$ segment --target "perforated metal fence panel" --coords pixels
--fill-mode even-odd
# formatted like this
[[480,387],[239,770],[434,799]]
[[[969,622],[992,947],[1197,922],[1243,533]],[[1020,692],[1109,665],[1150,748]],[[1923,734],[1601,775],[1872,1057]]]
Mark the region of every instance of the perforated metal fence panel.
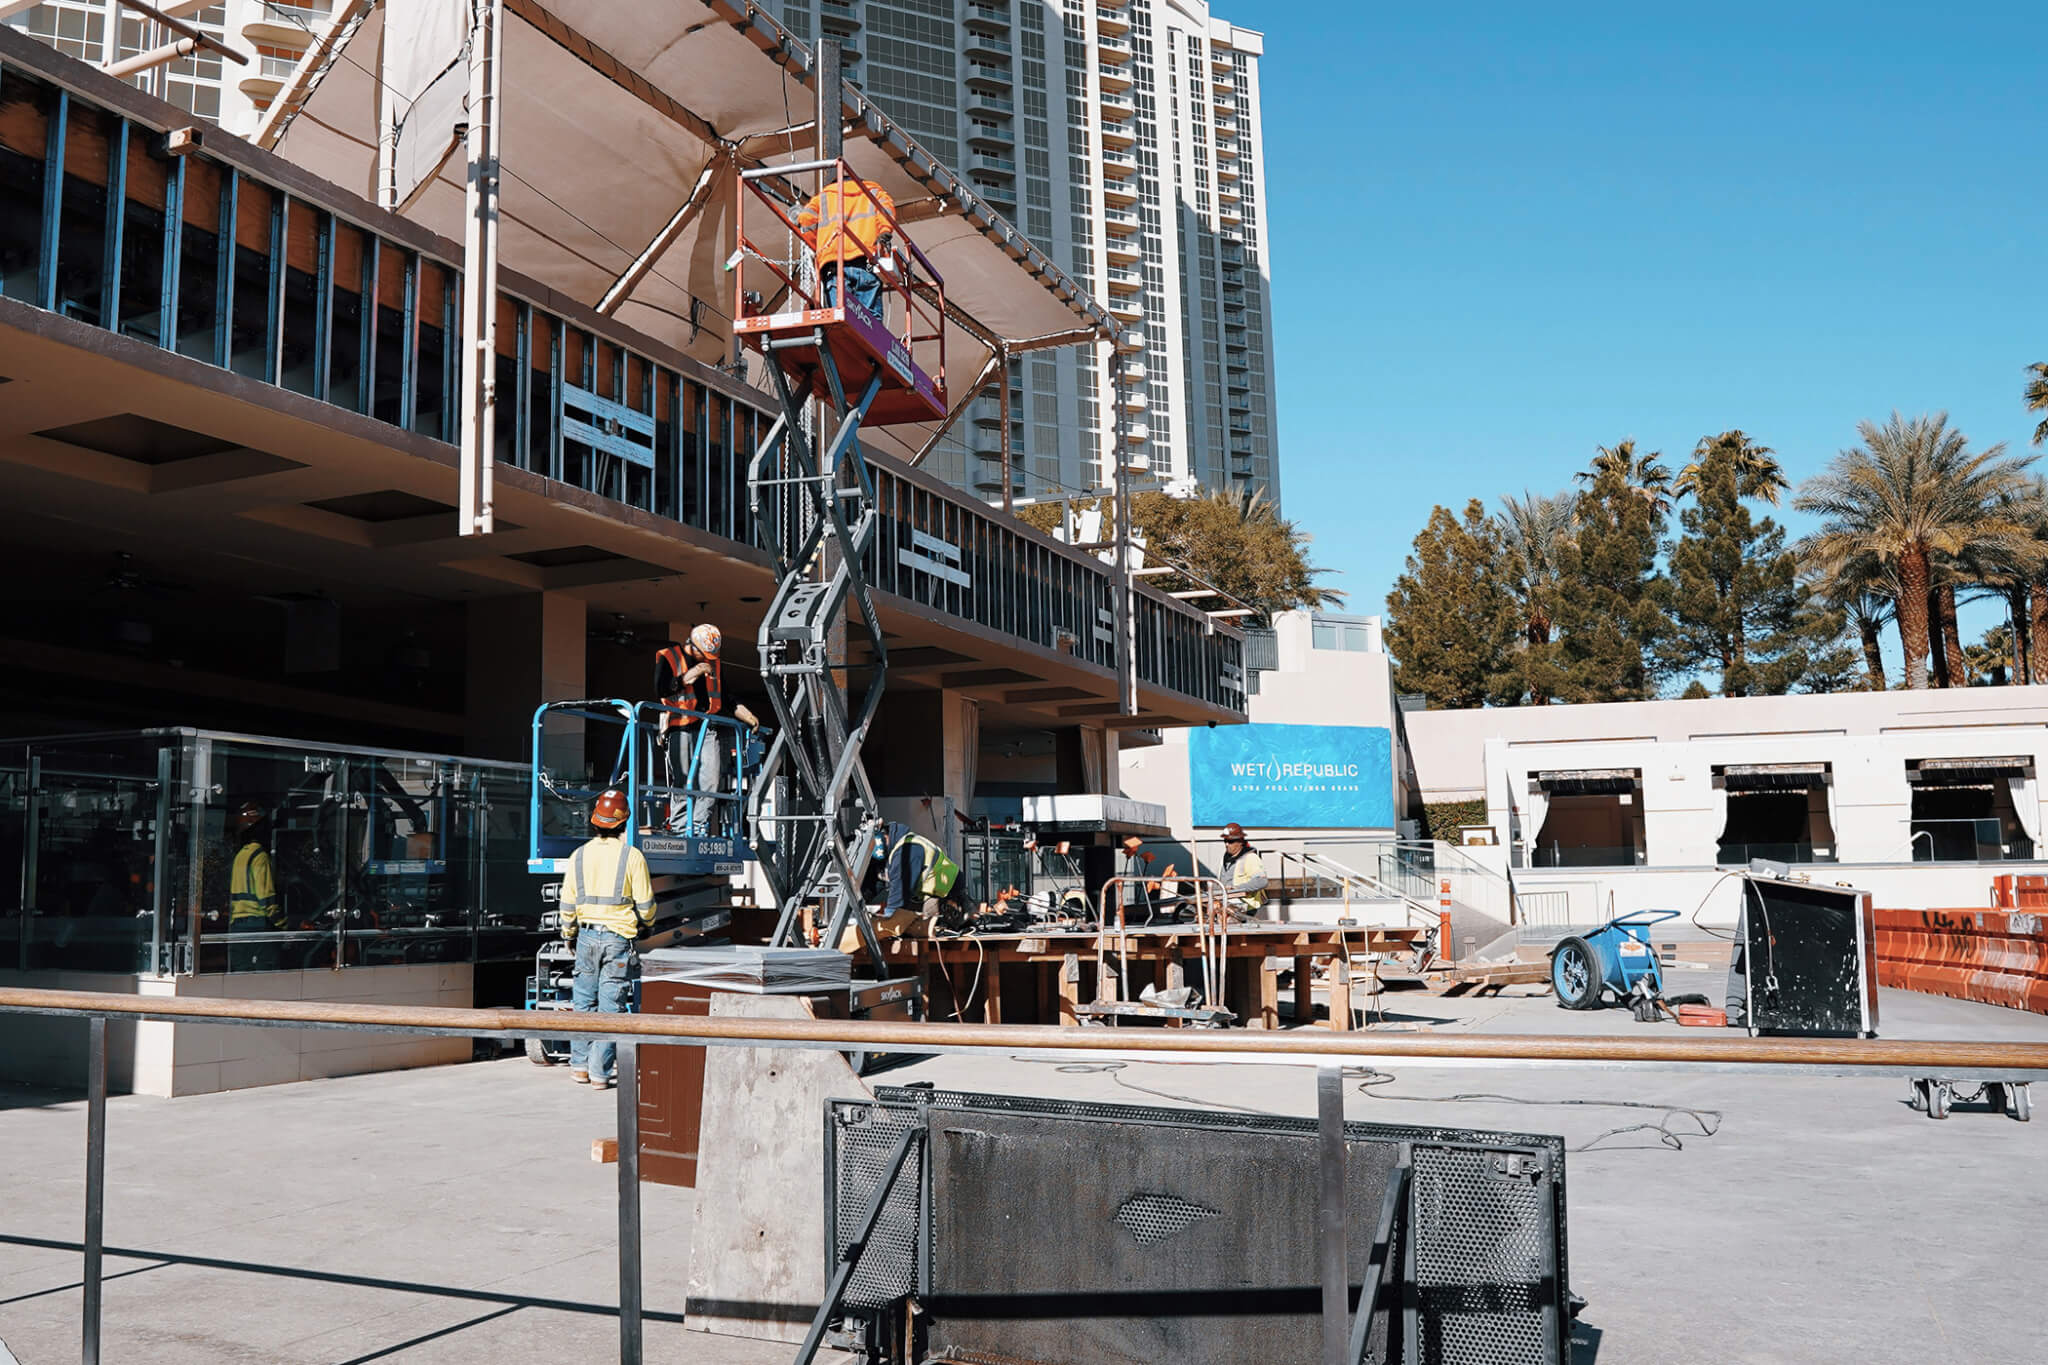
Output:
[[[827,1150],[830,1173],[827,1191],[827,1276],[859,1228],[869,1202],[888,1167],[896,1144],[906,1129],[921,1129],[924,1117],[915,1109],[835,1101],[827,1110]],[[881,1309],[921,1290],[922,1251],[927,1242],[924,1163],[915,1149],[895,1180],[843,1302],[850,1309]]]
[[1413,1181],[1410,1196],[1413,1247],[1411,1267],[1415,1332],[1410,1360],[1425,1365],[1557,1365],[1563,1357],[1552,1201],[1547,1156],[1522,1148],[1506,1149],[1421,1143],[1412,1147]]
[[[898,1180],[847,1304],[872,1311],[915,1296],[927,1337],[916,1359],[1102,1365],[1317,1362],[1320,1353],[1316,1126],[1314,1120],[883,1087],[876,1102],[835,1102],[828,1117],[830,1256],[852,1232],[897,1137],[910,1125],[926,1133],[918,1163]],[[1390,1288],[1369,1337],[1371,1361],[1558,1363],[1568,1359],[1562,1140],[1548,1136],[1347,1123],[1347,1213],[1353,1289],[1364,1279],[1382,1197],[1405,1147],[1415,1175],[1396,1233]]]

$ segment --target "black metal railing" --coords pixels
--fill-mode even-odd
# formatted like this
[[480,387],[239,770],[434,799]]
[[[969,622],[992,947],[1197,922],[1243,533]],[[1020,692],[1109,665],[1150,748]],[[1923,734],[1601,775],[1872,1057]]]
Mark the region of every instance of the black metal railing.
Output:
[[[191,117],[14,32],[0,29],[0,294],[441,442],[458,439],[460,246],[212,128],[199,149],[173,154],[166,135]],[[741,554],[764,548],[746,504],[746,464],[773,421],[760,396],[733,376],[578,304],[515,272],[500,271],[496,460],[733,542]],[[880,591],[1104,668],[1115,668],[1116,575],[1100,559],[1047,538],[930,476],[884,460],[876,463],[884,528],[868,572]],[[1184,605],[1140,587],[1134,591],[1139,682],[1242,712],[1242,639]]]

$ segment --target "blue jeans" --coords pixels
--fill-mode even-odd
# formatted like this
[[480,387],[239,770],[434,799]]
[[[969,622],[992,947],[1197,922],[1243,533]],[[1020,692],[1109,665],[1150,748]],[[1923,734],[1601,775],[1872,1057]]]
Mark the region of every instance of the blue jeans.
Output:
[[[631,941],[601,928],[583,928],[579,933],[571,1004],[574,1012],[621,1014],[629,1012],[637,956]],[[574,1037],[570,1049],[571,1069],[587,1071],[594,1080],[610,1078],[616,1051],[614,1042],[594,1042]]]
[[[881,283],[877,274],[865,266],[849,262],[845,267],[845,274],[852,298],[874,315],[878,320],[882,320]],[[824,265],[820,270],[824,300],[828,308],[838,306],[838,277],[840,267],[836,261]]]

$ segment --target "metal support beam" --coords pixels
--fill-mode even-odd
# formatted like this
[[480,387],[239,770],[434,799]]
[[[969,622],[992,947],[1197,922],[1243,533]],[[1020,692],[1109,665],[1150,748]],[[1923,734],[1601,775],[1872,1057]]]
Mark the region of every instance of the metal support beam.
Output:
[[495,529],[493,512],[496,385],[496,335],[499,217],[500,47],[504,26],[504,0],[478,0],[473,11],[470,54],[470,123],[467,134],[466,230],[462,299],[462,383],[460,445],[459,535],[488,535]]
[[611,316],[630,293],[646,276],[660,257],[695,220],[712,200],[711,191],[721,167],[729,165],[724,159],[714,159],[706,165],[686,199],[669,221],[654,237],[636,259],[610,286],[594,308],[600,315]]
[[196,47],[208,49],[239,65],[248,65],[249,58],[199,29],[142,0],[114,0],[117,5],[144,15],[194,43]]
[[957,391],[961,395],[938,427],[907,461],[908,467],[917,468],[945,436],[952,430],[1001,363],[1001,352],[992,351],[989,359],[970,384]]
[[1348,1298],[1348,1245],[1345,1188],[1346,1183],[1343,1102],[1343,1068],[1339,1065],[1322,1065],[1316,1072],[1320,1147],[1319,1240],[1322,1298],[1322,1365],[1345,1365],[1349,1331]]
[[999,407],[1001,428],[999,444],[1002,488],[1002,506],[1006,515],[1013,513],[1012,471],[1013,461],[1011,422],[1011,393],[1008,352],[999,348],[994,359],[1000,368]]
[[82,1358],[83,1365],[98,1365],[101,1357],[102,1279],[106,1136],[106,1017],[96,1015],[88,1019],[86,1186],[84,1235]]
[[104,73],[118,79],[126,79],[176,60],[190,56],[202,47],[196,39],[181,38],[176,41],[147,50],[103,67]]
[[[331,17],[308,52],[303,54],[283,88],[274,96],[251,140],[258,146],[268,150],[273,149],[288,123],[300,110],[330,63],[335,50],[357,22],[373,7],[375,0],[347,0]],[[379,185],[387,184],[380,152]]]
[[639,1105],[636,1043],[620,1043],[616,1055],[618,1143],[620,1303],[620,1365],[641,1365],[643,1354],[642,1235],[638,1117]]

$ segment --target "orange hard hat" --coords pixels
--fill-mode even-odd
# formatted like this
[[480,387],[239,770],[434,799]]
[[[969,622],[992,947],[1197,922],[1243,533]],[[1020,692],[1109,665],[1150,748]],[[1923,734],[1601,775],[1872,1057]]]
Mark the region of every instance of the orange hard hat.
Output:
[[617,829],[625,823],[628,815],[628,805],[625,795],[617,789],[609,789],[597,799],[591,812],[590,823],[594,828],[605,830]]
[[261,822],[266,817],[263,809],[253,801],[246,801],[238,808],[231,822],[233,831],[238,835],[246,832]]
[[717,626],[707,623],[697,625],[690,633],[690,644],[697,652],[707,657],[714,657],[719,654],[722,646],[722,634]]

